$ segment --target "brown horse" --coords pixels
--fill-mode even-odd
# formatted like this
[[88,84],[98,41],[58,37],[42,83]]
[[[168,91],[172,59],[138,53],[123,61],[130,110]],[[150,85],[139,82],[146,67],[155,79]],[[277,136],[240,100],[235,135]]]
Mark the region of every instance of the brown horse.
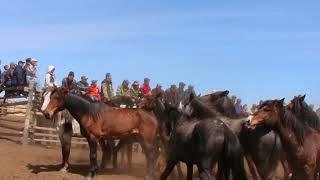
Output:
[[156,158],[154,145],[154,141],[156,137],[157,129],[158,125],[155,117],[144,111],[139,109],[123,109],[111,107],[101,103],[93,103],[81,97],[71,93],[64,89],[55,89],[52,93],[49,104],[44,111],[44,113],[47,118],[51,118],[55,114],[60,111],[67,109],[80,124],[82,135],[87,139],[90,149],[90,170],[88,175],[88,179],[92,179],[95,175],[98,169],[97,160],[97,141],[121,139],[134,135],[138,136],[141,145],[145,153],[147,161],[147,172],[146,179],[153,178],[154,163]]
[[284,99],[280,100],[270,100],[266,101],[259,107],[258,111],[254,113],[252,117],[249,118],[250,125],[254,128],[261,126],[264,126],[274,130],[275,132],[279,134],[283,147],[287,154],[287,158],[293,174],[292,179],[297,180],[304,179],[309,180],[313,180],[317,178],[317,172],[319,172],[320,164],[320,133],[319,131],[309,127],[307,124],[301,122],[290,110],[285,108],[283,104],[284,103]]

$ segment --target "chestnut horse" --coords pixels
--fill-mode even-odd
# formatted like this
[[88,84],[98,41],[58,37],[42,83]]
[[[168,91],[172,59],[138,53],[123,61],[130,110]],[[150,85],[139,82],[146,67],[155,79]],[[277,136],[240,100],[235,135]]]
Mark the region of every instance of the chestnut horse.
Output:
[[284,99],[280,100],[270,100],[266,101],[259,107],[258,111],[253,114],[249,119],[250,125],[254,128],[261,126],[267,127],[273,130],[280,135],[280,137],[283,147],[287,154],[287,158],[293,174],[292,177],[293,180],[301,180],[299,179],[312,180],[317,179],[317,172],[319,172],[320,164],[320,131],[314,129],[310,127],[305,123],[302,123],[294,114],[289,108],[285,108],[283,104],[284,103]]
[[143,110],[137,109],[124,109],[111,107],[101,103],[93,103],[77,95],[70,93],[65,89],[55,89],[52,93],[47,107],[43,112],[47,118],[50,118],[58,112],[67,109],[80,124],[82,135],[87,139],[90,150],[90,169],[87,178],[92,179],[95,175],[98,169],[97,160],[97,141],[121,139],[134,135],[138,136],[141,146],[145,153],[147,161],[147,172],[146,179],[153,178],[154,164],[156,158],[154,142],[155,140],[158,126],[156,118]]

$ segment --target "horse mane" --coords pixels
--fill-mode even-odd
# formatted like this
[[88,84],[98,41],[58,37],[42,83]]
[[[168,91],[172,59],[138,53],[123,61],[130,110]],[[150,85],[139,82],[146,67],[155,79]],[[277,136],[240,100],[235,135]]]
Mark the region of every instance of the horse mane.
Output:
[[75,108],[78,112],[88,114],[94,117],[98,115],[103,109],[105,106],[104,104],[97,102],[91,102],[88,100],[75,94],[71,93],[67,93],[64,97],[66,106],[70,106]]
[[302,104],[303,105],[298,104],[299,102],[294,101],[294,112],[295,112],[299,113],[295,115],[300,119],[298,120],[300,120],[306,123],[311,127],[317,129],[319,129],[320,127],[320,120],[317,114],[313,110],[307,103],[303,101]]
[[306,134],[308,131],[309,130],[307,125],[299,120],[293,113],[289,110],[284,109],[283,112],[284,110],[283,119],[282,117],[283,121],[282,122],[283,126],[290,128],[294,133],[298,142],[298,143],[302,144],[304,142]]
[[211,95],[211,94],[203,96],[200,98],[202,102],[206,104],[211,110],[221,114],[223,116],[225,116],[229,118],[239,118],[239,116],[236,112],[235,107],[232,102],[229,96],[226,96],[217,100],[213,101]]
[[217,113],[211,109],[206,105],[198,99],[193,99],[191,102],[191,106],[193,107],[193,111],[191,117],[202,119],[213,117],[217,117]]

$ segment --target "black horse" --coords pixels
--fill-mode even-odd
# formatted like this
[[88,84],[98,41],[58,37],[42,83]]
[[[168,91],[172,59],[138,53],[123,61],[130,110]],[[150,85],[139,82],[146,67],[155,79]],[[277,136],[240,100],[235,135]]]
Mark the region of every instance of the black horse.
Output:
[[163,104],[159,98],[156,99],[154,105],[155,110],[154,111],[158,118],[168,122],[173,122],[173,126],[169,146],[169,155],[166,168],[161,177],[162,180],[166,180],[177,163],[181,161],[187,164],[187,178],[191,180],[193,176],[193,165],[198,165],[199,175],[201,180],[207,180],[211,179],[211,172],[216,162],[225,171],[220,171],[218,178],[221,179],[228,179],[231,171],[234,179],[238,179],[240,180],[247,179],[244,167],[244,161],[243,152],[239,141],[235,134],[220,120],[216,118],[216,114],[208,108],[205,105],[192,95],[190,97],[190,101],[184,108],[180,110],[167,104]]
[[238,137],[243,147],[248,164],[252,175],[254,179],[259,179],[258,175],[262,179],[273,179],[275,174],[276,169],[280,160],[284,168],[285,174],[285,179],[289,179],[289,170],[285,156],[284,151],[283,153],[281,142],[279,138],[274,132],[262,127],[254,129],[248,128],[246,125],[247,117],[242,114],[237,114],[234,105],[229,97],[229,91],[219,91],[206,96],[201,97],[202,102],[203,102],[209,106],[211,110],[215,111],[223,117],[222,119],[231,129]]

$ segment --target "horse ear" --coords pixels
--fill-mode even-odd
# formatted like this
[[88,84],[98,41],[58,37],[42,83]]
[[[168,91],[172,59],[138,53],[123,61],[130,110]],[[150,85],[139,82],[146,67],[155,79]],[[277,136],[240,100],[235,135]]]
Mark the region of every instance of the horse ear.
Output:
[[284,103],[285,99],[286,98],[281,98],[283,99],[279,100],[279,103],[282,104]]
[[303,101],[305,100],[306,96],[307,95],[304,95],[300,97],[300,100]]
[[229,95],[229,91],[227,90],[223,92],[224,97],[225,96],[228,96]]

